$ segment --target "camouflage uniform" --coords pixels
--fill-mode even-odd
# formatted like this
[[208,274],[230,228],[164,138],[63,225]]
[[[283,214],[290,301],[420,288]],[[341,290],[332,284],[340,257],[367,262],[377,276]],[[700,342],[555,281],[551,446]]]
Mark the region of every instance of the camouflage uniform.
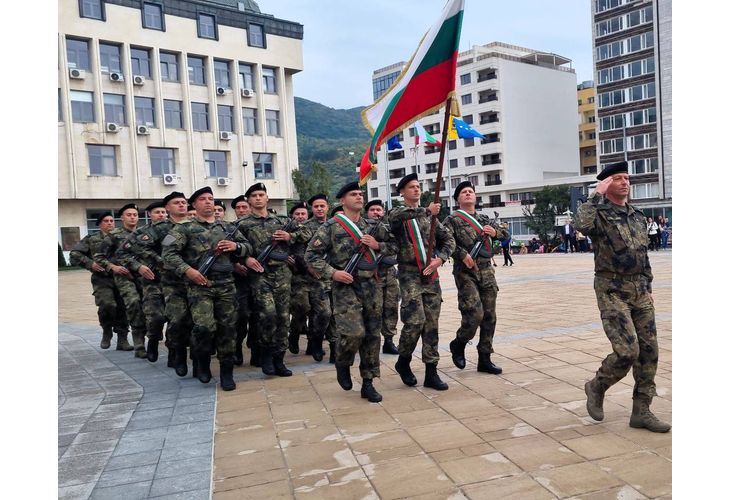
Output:
[[72,265],[81,266],[91,271],[91,282],[100,325],[106,335],[111,336],[112,331],[116,332],[119,336],[126,337],[128,326],[123,300],[114,282],[113,276],[110,271],[92,272],[93,255],[96,254],[103,240],[104,234],[100,231],[86,236],[74,246],[70,253],[70,261]]
[[614,351],[606,357],[596,374],[597,388],[603,392],[621,379],[633,368],[635,384],[632,398],[650,401],[656,393],[654,381],[658,362],[658,347],[654,308],[650,295],[653,277],[647,252],[648,240],[645,215],[630,204],[622,207],[611,203],[595,192],[590,199],[579,207],[575,228],[591,238],[594,250],[595,272],[594,287],[604,329]]
[[[493,354],[493,340],[496,324],[496,303],[498,288],[491,262],[493,253],[491,238],[489,246],[484,245],[475,261],[476,266],[470,269],[463,264],[463,260],[469,253],[481,236],[471,225],[456,215],[452,214],[444,220],[444,225],[454,236],[456,246],[452,256],[454,260],[453,273],[458,294],[458,306],[462,316],[461,325],[456,334],[456,339],[464,344],[472,340],[478,327],[480,334],[477,350],[480,354]],[[482,227],[489,225],[496,230],[496,238],[502,240],[508,237],[507,232],[486,216],[478,213],[472,215]],[[497,250],[499,244],[495,243]]]
[[[360,374],[363,379],[370,379],[380,376],[379,362],[380,340],[380,332],[382,320],[382,290],[375,278],[375,269],[364,270],[362,265],[356,273],[352,285],[332,281],[333,316],[337,336],[336,357],[338,365],[352,366],[357,352],[360,356]],[[351,256],[359,249],[354,240],[335,219],[329,219],[320,228],[310,242],[305,253],[305,261],[321,274],[324,279],[331,280],[335,271],[344,269]],[[380,252],[385,255],[392,255],[396,248],[392,240],[392,236],[385,225],[380,225],[373,236],[380,242]],[[365,235],[378,223],[373,220],[361,218],[355,223]]]
[[198,269],[206,253],[217,245],[234,226],[230,223],[223,221],[208,222],[195,219],[176,224],[162,242],[162,256],[166,269],[173,272],[186,282],[188,303],[194,326],[192,331],[191,352],[197,357],[210,355],[215,344],[219,361],[232,364],[235,348],[235,328],[237,316],[232,256],[244,257],[250,254],[250,244],[237,230],[229,239],[241,245],[239,251],[221,254],[207,275],[210,286],[201,286],[193,283],[185,277],[185,272],[190,268]]
[[[426,364],[437,364],[439,359],[438,346],[438,323],[442,301],[440,283],[436,274],[424,278],[428,280],[424,285],[421,279],[422,275],[417,266],[414,250],[406,229],[406,222],[411,219],[416,219],[427,252],[431,221],[431,213],[426,207],[395,207],[389,214],[390,227],[398,246],[398,278],[401,295],[400,317],[403,323],[398,348],[400,355],[410,357],[415,349],[419,338],[422,337],[422,361]],[[434,249],[437,256],[446,261],[454,251],[455,243],[453,236],[441,223],[437,221],[436,233]]]
[[[381,333],[384,338],[388,338],[392,340],[396,333],[396,329],[398,318],[398,307],[401,299],[398,281],[398,274],[395,265],[397,261],[396,255],[388,256],[382,255],[379,259],[379,264],[378,271],[383,298],[383,317]],[[388,224],[387,216],[383,222]]]

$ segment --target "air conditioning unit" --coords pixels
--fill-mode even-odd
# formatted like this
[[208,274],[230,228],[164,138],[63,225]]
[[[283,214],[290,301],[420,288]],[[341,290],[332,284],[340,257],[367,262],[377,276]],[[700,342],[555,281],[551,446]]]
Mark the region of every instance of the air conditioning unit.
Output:
[[145,77],[140,75],[134,75],[133,78],[133,84],[139,86],[144,85],[145,81]]
[[110,133],[116,133],[120,130],[120,126],[116,123],[110,122],[106,124],[106,131]]
[[163,177],[163,184],[166,185],[176,185],[180,181],[180,177],[174,174],[165,174]]
[[233,133],[228,131],[221,131],[219,134],[219,136],[220,140],[227,141],[231,140]]
[[149,135],[150,133],[149,127],[148,127],[144,125],[138,125],[136,129],[138,135]]
[[85,71],[81,69],[72,68],[70,69],[69,70],[69,74],[70,78],[75,79],[84,79],[85,77]]
[[256,94],[255,93],[252,89],[244,88],[242,89],[241,90],[241,96],[249,98],[254,96]]
[[224,177],[221,177],[217,178],[217,185],[220,186],[226,186],[230,184],[230,178]]
[[116,72],[112,72],[108,75],[111,81],[119,82],[123,82],[124,80],[123,75],[120,73]]
[[216,89],[216,93],[221,96],[228,94],[230,91],[230,90],[223,87],[217,87]]

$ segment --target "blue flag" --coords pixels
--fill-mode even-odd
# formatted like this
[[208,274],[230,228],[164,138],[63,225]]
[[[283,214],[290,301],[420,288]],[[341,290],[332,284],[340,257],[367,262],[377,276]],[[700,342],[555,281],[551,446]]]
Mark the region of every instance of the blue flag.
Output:
[[403,147],[398,140],[398,139],[397,135],[395,135],[389,139],[387,143],[387,150],[390,151],[398,149],[403,149]]
[[470,127],[471,126],[459,118],[453,117],[453,125],[457,133],[459,138],[476,138],[485,139],[485,137],[477,131]]

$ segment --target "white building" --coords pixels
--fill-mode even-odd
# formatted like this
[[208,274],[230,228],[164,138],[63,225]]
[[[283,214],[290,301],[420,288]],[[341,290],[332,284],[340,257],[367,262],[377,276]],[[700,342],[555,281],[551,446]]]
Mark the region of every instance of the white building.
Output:
[[218,198],[228,201],[243,193],[253,182],[265,182],[274,207],[281,210],[293,193],[291,171],[298,168],[292,75],[302,70],[302,25],[261,13],[256,2],[223,0],[161,0],[138,2],[123,0],[59,0],[58,69],[58,192],[59,239],[66,250],[95,227],[94,222],[99,212],[118,209],[127,202],[137,202],[141,208],[175,190],[189,194],[209,184]]

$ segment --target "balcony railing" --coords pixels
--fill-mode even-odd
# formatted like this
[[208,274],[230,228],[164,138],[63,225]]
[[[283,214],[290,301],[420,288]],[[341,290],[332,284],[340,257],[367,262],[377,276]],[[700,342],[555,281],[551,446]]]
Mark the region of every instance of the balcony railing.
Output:
[[482,160],[482,165],[484,166],[488,165],[501,164],[501,159],[495,159],[493,160]]
[[502,183],[501,179],[496,179],[498,180],[487,180],[485,183],[485,185],[489,186],[496,185],[501,185]]

